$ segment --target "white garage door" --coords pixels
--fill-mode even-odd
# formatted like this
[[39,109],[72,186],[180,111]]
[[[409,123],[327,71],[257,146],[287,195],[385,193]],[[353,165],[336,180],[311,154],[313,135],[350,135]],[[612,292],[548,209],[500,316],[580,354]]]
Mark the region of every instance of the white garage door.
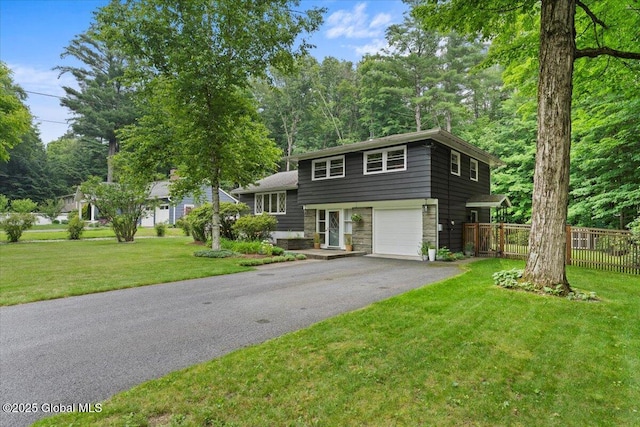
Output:
[[374,212],[374,234],[373,238],[374,242],[374,253],[385,254],[417,256],[419,247],[422,240],[422,213],[421,209],[376,209]]

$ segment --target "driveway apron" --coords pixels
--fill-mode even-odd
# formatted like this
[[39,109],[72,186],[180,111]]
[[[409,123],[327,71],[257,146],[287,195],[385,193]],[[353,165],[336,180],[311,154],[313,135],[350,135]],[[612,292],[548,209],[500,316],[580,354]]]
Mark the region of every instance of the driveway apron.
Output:
[[[308,261],[266,266],[250,272],[163,284],[0,308],[0,401],[3,405],[0,426],[22,426],[70,408],[87,410],[110,396],[147,380],[160,377],[170,372],[212,359],[248,345],[259,343],[339,314],[364,307],[372,303],[460,273],[456,266],[438,266],[416,261],[363,257],[324,261]],[[6,404],[24,405],[8,409],[31,409],[30,413],[6,413]]]

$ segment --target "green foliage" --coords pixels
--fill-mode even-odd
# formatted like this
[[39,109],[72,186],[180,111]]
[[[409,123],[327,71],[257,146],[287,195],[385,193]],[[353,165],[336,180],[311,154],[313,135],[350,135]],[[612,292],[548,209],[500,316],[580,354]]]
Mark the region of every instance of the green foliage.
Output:
[[275,231],[277,223],[277,219],[273,216],[264,213],[260,215],[250,215],[244,216],[237,220],[233,227],[234,230],[242,240],[264,240],[270,237],[271,232]]
[[425,241],[423,240],[419,246],[418,253],[418,255],[422,255],[424,256],[428,255],[429,248],[430,249],[435,249],[435,246],[429,241]]
[[599,236],[596,243],[596,249],[605,253],[616,256],[620,256],[624,255],[629,251],[632,241],[628,236],[621,235],[617,236],[609,235],[605,235],[603,236]]
[[186,216],[184,216],[179,218],[176,222],[176,226],[182,229],[183,233],[186,237],[191,235],[191,231],[189,222]]
[[64,204],[62,200],[58,199],[48,199],[38,205],[39,212],[52,221],[56,220],[56,219],[60,214],[63,208]]
[[24,231],[32,227],[36,223],[36,218],[34,214],[23,212],[12,212],[7,214],[5,218],[0,221],[0,228],[4,230],[7,236],[8,242],[13,243],[18,242]]
[[267,240],[264,240],[260,242],[260,253],[267,256],[272,256],[274,247],[272,243]]
[[159,223],[155,224],[154,228],[156,232],[156,236],[159,237],[164,237],[166,233],[167,225],[166,223]]
[[[178,167],[181,179],[177,185],[186,193],[207,182],[216,195],[223,179],[245,185],[275,168],[281,152],[268,137],[268,130],[258,118],[256,104],[247,89],[254,78],[266,77],[271,66],[283,70],[291,70],[295,58],[306,51],[307,45],[300,34],[316,30],[321,22],[321,10],[294,11],[289,2],[284,0],[264,2],[229,0],[218,1],[196,0],[181,3],[177,10],[173,0],[157,0],[125,3],[113,2],[96,13],[97,26],[101,39],[131,58],[127,78],[130,83],[144,87],[137,94],[137,105],[144,109],[141,119],[121,132],[125,148],[131,153],[130,160],[135,170],[144,171],[157,168],[156,158],[172,160]],[[212,229],[212,248],[218,250],[220,239],[216,215]],[[215,215],[219,207],[214,203]]]
[[302,258],[290,254],[282,256],[276,256],[263,258],[249,259],[240,261],[239,266],[258,266],[268,264],[276,263],[287,262],[306,259],[306,257]]
[[[510,270],[504,270],[496,272],[492,276],[495,285],[507,289],[513,289],[536,293],[541,293],[553,296],[563,296],[564,290],[563,286],[559,285],[555,287],[545,287],[541,290],[530,283],[522,280],[524,270],[518,269],[512,269]],[[574,289],[564,297],[570,300],[583,301],[598,301],[599,299],[595,292],[586,293],[576,289]]]
[[523,270],[515,269],[510,270],[504,270],[497,272],[492,275],[493,280],[496,285],[504,288],[513,288],[517,286],[519,279],[522,279]]
[[132,242],[137,231],[137,226],[149,207],[154,205],[150,197],[150,192],[148,184],[133,180],[128,181],[124,180],[117,183],[105,183],[96,177],[92,177],[81,185],[81,189],[87,201],[95,205],[103,218],[110,222],[118,242]]
[[463,253],[453,253],[446,247],[442,247],[437,250],[436,257],[436,259],[440,261],[450,262],[458,260],[464,259],[465,257]]
[[217,258],[225,258],[234,256],[236,254],[232,251],[226,250],[213,250],[207,249],[209,250],[201,250],[194,252],[194,256],[196,257]]
[[220,205],[220,234],[222,238],[233,239],[237,237],[234,232],[233,227],[238,217],[247,213],[250,211],[249,206],[244,203],[221,202]]
[[31,129],[31,114],[23,102],[26,98],[26,94],[23,89],[13,83],[11,71],[4,62],[0,62],[0,161],[4,162],[8,161],[10,157],[9,150],[20,143],[23,136]]
[[[123,54],[109,44],[99,39],[93,25],[89,30],[74,37],[61,55],[62,58],[71,57],[80,62],[83,66],[64,66],[56,67],[61,74],[70,73],[76,80],[80,89],[64,86],[66,95],[60,103],[74,112],[74,120],[71,125],[75,133],[93,140],[105,140],[108,144],[108,155],[113,156],[118,150],[118,130],[135,121],[138,111],[132,100],[132,88],[124,86],[122,80],[127,64]],[[109,164],[107,181],[113,181],[113,166]]]
[[205,204],[196,208],[192,209],[186,217],[183,217],[183,223],[187,224],[188,230],[196,242],[207,242],[211,236],[212,220],[212,208],[211,204]]
[[259,254],[262,246],[262,242],[257,240],[251,241],[237,241],[226,239],[221,239],[221,246],[225,249],[230,250],[237,253],[244,254]]
[[9,150],[10,157],[8,161],[0,161],[0,193],[13,200],[28,198],[38,203],[53,196],[53,185],[47,161],[45,148],[36,129],[32,129],[22,135],[21,143]]
[[84,232],[85,223],[77,214],[69,219],[67,228],[68,238],[71,240],[79,240]]
[[76,187],[91,176],[97,176],[107,179],[107,161],[108,147],[97,140],[89,138],[79,138],[66,135],[56,140],[48,143],[46,147],[47,163],[55,195],[66,195],[75,192]]
[[1,194],[0,195],[0,213],[3,213],[8,211],[9,207],[9,200],[5,195]]
[[18,213],[29,213],[33,212],[37,209],[38,205],[30,199],[19,199],[11,201],[11,211]]

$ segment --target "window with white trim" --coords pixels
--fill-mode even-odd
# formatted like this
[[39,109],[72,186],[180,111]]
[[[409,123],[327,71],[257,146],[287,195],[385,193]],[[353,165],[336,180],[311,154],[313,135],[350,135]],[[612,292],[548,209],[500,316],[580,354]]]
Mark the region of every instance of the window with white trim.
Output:
[[272,193],[265,193],[255,194],[255,213],[258,214],[267,213],[276,215],[278,214],[286,214],[286,192],[276,192]]
[[319,180],[345,177],[345,156],[339,156],[337,157],[327,158],[325,159],[313,160],[312,165],[312,180]]
[[478,181],[478,161],[474,159],[470,159],[470,179],[473,181]]
[[457,152],[452,150],[451,153],[450,169],[452,174],[459,176],[460,176],[460,153]]
[[406,146],[396,147],[386,149],[367,152],[364,153],[364,174],[372,174],[407,170],[406,169]]

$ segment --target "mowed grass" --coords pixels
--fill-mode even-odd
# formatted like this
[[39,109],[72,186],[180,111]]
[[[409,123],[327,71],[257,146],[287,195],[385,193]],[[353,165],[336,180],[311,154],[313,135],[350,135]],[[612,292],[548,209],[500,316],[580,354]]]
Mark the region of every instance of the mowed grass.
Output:
[[[68,240],[68,233],[64,225],[47,225],[43,226],[37,226],[32,229],[24,231],[19,241],[24,242],[44,240]],[[110,227],[88,227],[84,229],[81,239],[108,238],[115,238],[115,234]],[[155,237],[156,233],[155,229],[151,227],[139,227],[135,237]],[[166,236],[182,236],[184,235],[181,229],[167,227],[166,232]],[[0,242],[7,242],[6,233],[0,229]]]
[[640,426],[640,277],[569,267],[569,278],[576,287],[597,292],[602,302],[581,302],[502,289],[492,285],[491,274],[497,270],[523,266],[520,262],[494,259],[473,263],[465,274],[320,323],[314,326],[142,384],[105,401],[100,414],[69,414],[41,421],[38,425],[154,426],[158,425],[215,426],[309,425],[330,426],[588,426]]
[[238,266],[238,258],[217,259],[195,258],[193,252],[203,247],[194,245],[190,237],[136,239],[134,243],[117,243],[116,239],[0,244],[0,305],[9,305],[138,286],[245,271],[250,268]]

